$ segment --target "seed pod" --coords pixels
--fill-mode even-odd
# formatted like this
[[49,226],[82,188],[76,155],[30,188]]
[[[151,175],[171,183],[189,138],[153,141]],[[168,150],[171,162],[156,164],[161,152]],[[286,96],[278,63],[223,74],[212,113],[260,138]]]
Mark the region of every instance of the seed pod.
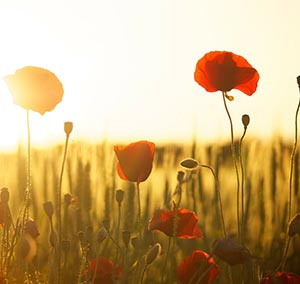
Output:
[[119,206],[121,206],[121,204],[124,198],[124,191],[121,189],[120,189],[116,191],[116,201],[117,201]]
[[53,203],[50,201],[48,201],[44,203],[43,206],[45,212],[48,217],[51,218],[54,212],[54,210]]
[[247,128],[248,124],[249,126],[250,120],[250,119],[249,115],[245,114],[242,116],[242,122],[244,126],[244,128]]
[[71,122],[65,122],[64,125],[64,130],[66,134],[66,135],[70,135],[71,131],[72,133],[73,127],[73,123]]

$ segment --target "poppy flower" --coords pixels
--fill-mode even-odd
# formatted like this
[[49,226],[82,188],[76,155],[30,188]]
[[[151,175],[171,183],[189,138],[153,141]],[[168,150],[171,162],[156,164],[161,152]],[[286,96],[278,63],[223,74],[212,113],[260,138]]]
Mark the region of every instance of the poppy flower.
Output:
[[215,241],[213,247],[214,245],[214,251],[215,255],[230,265],[243,264],[247,262],[247,261],[251,259],[251,255],[249,251],[242,245],[232,239],[228,238],[229,237],[225,237],[223,238]]
[[124,180],[139,183],[145,181],[149,176],[152,170],[155,145],[154,143],[146,141],[139,141],[130,144],[126,146],[114,146],[114,150],[118,159],[117,170],[119,177]]
[[55,107],[62,99],[64,91],[61,83],[54,73],[42,68],[33,66],[27,66],[20,69],[16,70],[15,74],[11,75],[7,75],[4,79],[13,98],[14,103],[27,110],[32,110],[41,114],[52,111]]
[[292,274],[294,273],[282,272],[277,272],[274,276],[270,275],[266,276],[262,279],[261,280],[260,284],[300,284],[300,275]]
[[223,51],[213,51],[208,53],[207,53],[197,62],[194,77],[195,81],[209,92],[213,92],[218,91],[227,92],[233,89],[237,89],[250,96],[256,91],[259,75],[257,71],[250,65],[246,59],[231,52]]
[[206,284],[213,283],[212,281],[218,276],[219,272],[219,268],[215,263],[213,258],[209,256],[206,252],[199,250],[194,250],[191,255],[184,258],[182,262],[178,265],[177,272],[178,279],[180,284]]
[[[92,259],[89,264],[90,269],[89,276],[90,274],[90,279],[93,279],[94,275],[96,272],[94,284],[110,284],[119,283],[122,274],[122,270],[120,266],[115,264],[110,260],[105,258],[100,257],[96,259]],[[88,271],[84,271],[84,276],[86,276]]]
[[[148,229],[155,232],[160,231],[171,237],[174,236],[180,238],[184,238],[188,239],[195,238],[202,238],[202,233],[200,229],[197,225],[198,218],[195,213],[182,208],[177,209],[174,205],[174,210],[165,210],[159,209],[155,211],[153,216],[148,225]],[[175,222],[175,218],[177,218],[177,222]]]

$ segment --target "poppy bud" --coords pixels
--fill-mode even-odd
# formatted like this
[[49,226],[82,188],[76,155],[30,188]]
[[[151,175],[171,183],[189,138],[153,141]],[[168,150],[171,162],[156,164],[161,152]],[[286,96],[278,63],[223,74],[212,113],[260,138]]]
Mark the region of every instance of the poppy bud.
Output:
[[64,125],[64,130],[66,134],[66,135],[70,135],[71,131],[72,133],[73,127],[73,123],[71,122],[65,122]]
[[248,124],[249,126],[250,119],[249,115],[245,114],[242,116],[242,122],[244,126],[244,128],[247,128]]
[[37,224],[36,223],[33,219],[29,219],[26,224],[25,231],[30,235],[31,235],[32,238],[37,238],[40,234],[38,230]]
[[119,206],[121,206],[121,204],[124,198],[124,191],[120,189],[116,191],[116,201],[117,201]]
[[147,252],[146,259],[146,264],[148,265],[152,263],[160,253],[161,249],[161,245],[158,243],[157,243]]
[[107,238],[108,234],[105,228],[103,227],[102,227],[98,230],[97,234],[96,239],[99,244]]
[[48,217],[51,218],[54,212],[54,210],[53,203],[50,201],[48,201],[44,203],[43,206],[45,212]]
[[9,201],[9,193],[8,188],[3,188],[1,189],[0,198],[1,202],[6,203]]
[[131,236],[131,232],[127,230],[123,231],[122,234],[123,242],[126,248],[128,247],[130,240]]
[[199,165],[199,162],[197,160],[190,158],[188,158],[180,162],[180,165],[184,168],[188,170],[192,170],[196,169]]
[[244,246],[231,239],[227,237],[215,241],[213,245],[215,255],[230,265],[243,264],[248,261],[251,257],[250,253],[249,252]]
[[177,180],[180,184],[181,182],[182,184],[183,180],[185,173],[182,171],[178,171],[177,176]]
[[292,219],[289,224],[288,231],[288,235],[291,237],[295,235],[296,234],[298,234],[299,238],[300,236],[300,215],[298,212]]
[[297,79],[298,86],[300,89],[300,76],[298,76]]

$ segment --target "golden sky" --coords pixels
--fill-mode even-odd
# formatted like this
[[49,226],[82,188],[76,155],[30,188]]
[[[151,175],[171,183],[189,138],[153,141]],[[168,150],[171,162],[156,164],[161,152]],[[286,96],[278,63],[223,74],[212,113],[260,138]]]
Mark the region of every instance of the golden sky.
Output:
[[[220,93],[208,93],[194,82],[193,74],[197,60],[207,52],[214,50],[226,50],[244,56],[261,75],[257,91],[251,98],[238,91],[230,92],[236,99],[228,105],[232,115],[236,136],[242,133],[241,117],[245,112],[251,116],[248,135],[260,137],[271,136],[275,131],[287,137],[292,136],[295,112],[299,97],[296,78],[300,73],[300,40],[299,36],[300,20],[300,2],[296,0],[285,1],[257,0],[213,0],[209,1],[195,0],[154,0],[150,1],[136,0],[88,0],[84,1],[54,0],[49,1],[35,0],[0,0],[0,79],[25,65],[34,65],[53,71],[63,84],[65,92],[63,100],[54,111],[43,116],[31,112],[32,141],[37,144],[64,141],[63,122],[74,121],[73,141],[89,140],[97,141],[105,137],[109,140],[124,140],[128,142],[141,139],[153,141],[191,140],[195,133],[200,141],[215,140],[230,136],[228,122]],[[2,79],[0,85],[0,150],[26,140],[26,115],[24,110],[13,104],[12,99]]]

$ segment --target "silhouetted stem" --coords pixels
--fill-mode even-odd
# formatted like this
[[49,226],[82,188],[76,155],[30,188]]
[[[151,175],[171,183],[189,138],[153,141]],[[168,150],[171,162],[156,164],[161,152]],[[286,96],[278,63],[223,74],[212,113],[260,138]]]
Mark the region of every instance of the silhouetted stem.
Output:
[[220,192],[218,179],[212,167],[211,167],[207,165],[200,165],[201,167],[208,168],[211,172],[213,175],[215,182],[215,184],[217,192],[219,203],[219,207],[221,218],[222,225],[223,229],[223,231],[225,238],[227,235],[226,228],[224,218],[222,202],[221,198],[221,194]]
[[162,268],[161,273],[161,279],[160,284],[162,284],[164,279],[165,270],[167,261],[169,256],[171,244],[172,237],[169,237],[168,240],[168,244],[166,254]]
[[138,227],[139,236],[141,237],[142,235],[142,231],[141,216],[141,206],[140,193],[140,189],[138,181],[136,184],[137,191],[138,207],[138,215],[137,219]]
[[[293,175],[295,160],[295,155],[297,147],[298,135],[298,115],[300,107],[300,97],[299,100],[296,111],[295,116],[295,126],[294,143],[291,155],[290,169],[289,180],[289,188],[288,209],[288,224],[291,218],[292,204],[292,191]],[[290,238],[288,235],[288,231],[286,234],[285,247],[281,261],[280,265],[277,269],[277,271],[284,268],[287,254],[289,247],[290,242]],[[299,93],[300,91],[300,85],[299,87]]]
[[66,138],[65,143],[64,152],[61,170],[60,175],[58,188],[57,193],[57,216],[58,236],[58,249],[57,254],[58,252],[57,260],[58,264],[57,262],[58,268],[57,266],[58,280],[58,284],[62,283],[61,282],[61,250],[62,232],[62,228],[61,224],[62,222],[61,205],[62,201],[61,203],[62,197],[61,199],[62,189],[62,184],[64,169],[67,153],[68,144],[69,138],[69,134],[66,134]]
[[235,148],[234,139],[234,135],[232,119],[226,103],[226,97],[227,93],[226,92],[222,92],[223,101],[227,115],[229,119],[230,124],[231,140],[231,148],[232,156],[234,163],[236,173],[237,191],[237,219],[238,231],[239,241],[241,237],[240,220],[240,200],[239,202],[240,196],[240,182],[239,173],[236,155]]
[[243,245],[244,225],[245,227],[244,220],[244,189],[245,175],[243,163],[242,154],[242,143],[246,133],[247,129],[247,127],[244,127],[244,131],[243,134],[240,139],[239,148],[239,153],[241,169],[241,208],[242,206],[241,214],[241,242]]

